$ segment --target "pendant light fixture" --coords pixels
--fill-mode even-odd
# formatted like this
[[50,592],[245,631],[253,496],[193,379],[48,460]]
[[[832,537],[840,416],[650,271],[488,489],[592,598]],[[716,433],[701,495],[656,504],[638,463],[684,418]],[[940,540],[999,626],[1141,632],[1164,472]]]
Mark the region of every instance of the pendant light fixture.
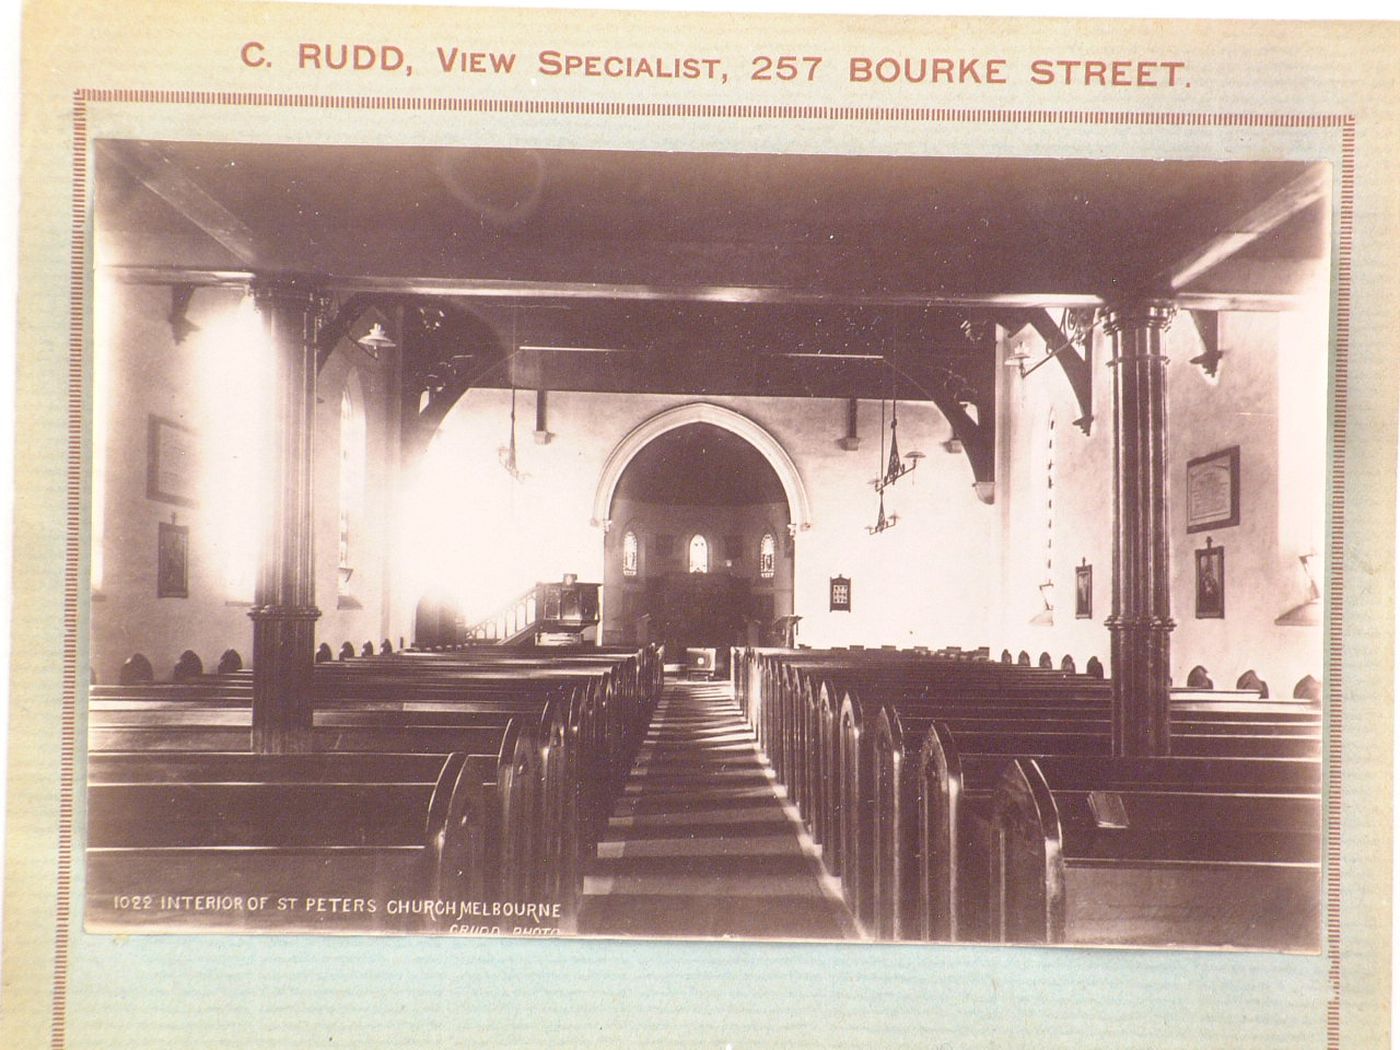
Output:
[[[889,483],[885,474],[873,480],[873,484],[879,496],[878,513],[875,525],[866,527],[866,531],[871,535],[877,535],[896,525],[898,520],[898,514],[886,514],[883,492]],[[882,397],[881,404],[881,437],[880,462],[883,470],[886,461],[884,436],[885,426],[885,402]]]
[[916,469],[923,456],[921,452],[913,451],[902,457],[899,451],[898,432],[897,343],[891,370],[891,411],[889,453],[887,460],[883,452],[883,399],[882,404],[882,474],[874,483],[877,491],[882,493],[885,488],[896,483],[899,479]]

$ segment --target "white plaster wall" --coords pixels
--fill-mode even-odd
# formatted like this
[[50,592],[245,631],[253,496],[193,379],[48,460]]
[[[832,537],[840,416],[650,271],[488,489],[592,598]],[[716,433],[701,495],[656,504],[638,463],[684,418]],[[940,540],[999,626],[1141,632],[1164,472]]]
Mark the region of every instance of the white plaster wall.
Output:
[[[866,533],[876,516],[876,496],[869,483],[879,469],[879,403],[861,403],[859,452],[844,452],[836,443],[845,431],[845,402],[838,399],[716,397],[706,399],[747,416],[771,433],[794,460],[812,505],[811,528],[796,536],[794,562],[795,612],[802,617],[799,641],[816,646],[840,644],[983,644],[995,598],[995,574],[987,571],[997,517],[994,509],[977,501],[967,460],[939,448],[950,432],[947,422],[929,404],[901,406],[901,449],[927,452],[921,466],[887,493],[887,512],[900,514],[898,526],[877,537]],[[508,437],[509,391],[475,390],[454,407],[413,483],[412,508],[405,517],[425,523],[405,570],[412,593],[450,577],[469,619],[486,616],[534,582],[576,571],[582,579],[602,579],[604,548],[601,530],[590,524],[592,502],[606,456],[627,433],[656,413],[698,399],[679,395],[635,395],[550,392],[549,445],[534,445],[527,414],[534,402],[528,391],[517,397],[517,456],[525,480],[514,483],[500,467],[499,451]],[[837,574],[852,578],[853,609],[848,614],[828,610],[828,580]]]
[[[1092,387],[1093,419],[1088,436],[1074,423],[1082,414],[1061,366],[1050,362],[1024,379],[1015,368],[1003,368],[999,442],[1004,448],[995,492],[1004,512],[1002,635],[989,641],[994,658],[1006,647],[1015,655],[1025,649],[1035,663],[1042,652],[1049,652],[1056,666],[1067,653],[1081,670],[1092,656],[1109,666],[1109,638],[1104,622],[1110,611],[1112,562],[1112,396],[1106,343],[1096,333],[1093,350]],[[1048,423],[1052,410],[1055,419],[1053,539],[1052,567],[1047,571],[1045,461]],[[1075,618],[1075,567],[1087,563],[1093,570],[1092,618]],[[1044,607],[1039,585],[1049,579],[1054,585],[1053,626],[1031,623]],[[1044,343],[1028,329],[1015,337],[1036,362],[1044,352]]]
[[[1182,683],[1193,664],[1206,666],[1217,686],[1233,686],[1239,675],[1251,667],[1269,684],[1272,695],[1291,695],[1295,683],[1307,674],[1322,677],[1321,627],[1275,626],[1275,619],[1307,598],[1306,577],[1297,558],[1311,547],[1322,551],[1323,463],[1326,339],[1314,316],[1257,314],[1223,315],[1219,343],[1225,354],[1216,382],[1208,379],[1188,360],[1199,352],[1194,330],[1182,323],[1169,332],[1169,417],[1174,437],[1171,452],[1174,497],[1170,506],[1173,542],[1174,678]],[[1188,460],[1234,444],[1240,444],[1241,522],[1235,527],[1186,535],[1185,471]],[[1206,537],[1225,549],[1225,619],[1195,619],[1194,550],[1205,546]]]
[[[900,515],[897,527],[872,537],[877,498],[869,483],[879,468],[879,403],[861,403],[858,452],[844,452],[845,403],[838,399],[712,398],[762,425],[791,455],[811,502],[811,526],[795,538],[793,589],[801,643],[813,645],[980,645],[1108,662],[1112,526],[1111,382],[1104,339],[1094,337],[1094,423],[1088,438],[1071,425],[1079,413],[1064,377],[1053,363],[1025,380],[1008,368],[1002,375],[996,504],[977,502],[966,458],[942,450],[950,428],[932,405],[902,405],[900,445],[928,456],[887,495],[887,512]],[[531,394],[518,397],[517,454],[524,480],[509,479],[498,455],[508,436],[509,391],[473,390],[452,410],[426,460],[400,479],[402,511],[395,516],[397,446],[391,411],[390,365],[342,347],[320,374],[316,440],[318,641],[355,643],[411,635],[412,607],[427,588],[446,587],[459,595],[470,619],[489,615],[532,583],[575,572],[584,580],[603,580],[604,538],[590,520],[600,472],[609,453],[631,430],[658,412],[698,399],[679,395],[551,394],[548,445],[534,444]],[[1322,665],[1320,629],[1275,626],[1274,619],[1307,596],[1298,554],[1323,549],[1325,316],[1241,314],[1221,316],[1221,376],[1209,381],[1190,361],[1202,348],[1188,317],[1180,316],[1163,339],[1168,365],[1174,680],[1200,662],[1222,686],[1252,666],[1279,694]],[[253,491],[185,509],[146,497],[146,422],[152,413],[191,425],[205,437],[210,398],[240,405],[252,391],[209,382],[211,343],[241,307],[235,292],[196,292],[188,317],[202,330],[176,347],[167,322],[167,289],[103,284],[96,319],[99,474],[95,484],[101,577],[92,606],[93,661],[100,680],[112,680],[125,657],[141,650],[165,676],[182,650],[191,647],[211,669],[226,647],[252,658],[246,596],[230,593],[219,538],[251,526]],[[1186,535],[1183,493],[1186,460],[1234,444],[1241,445],[1242,522],[1209,535],[1226,549],[1226,619],[1194,619],[1194,552],[1206,534]],[[357,532],[355,609],[338,609],[335,594],[339,393],[352,365],[364,391],[368,445],[365,512]],[[1051,627],[1032,626],[1044,572],[1043,444],[1045,420],[1052,406],[1057,418],[1054,569],[1057,605]],[[172,515],[190,529],[190,598],[155,598],[156,525]],[[1084,559],[1095,568],[1093,618],[1073,617],[1074,568]],[[852,612],[828,611],[828,580],[837,574],[852,578]],[[219,492],[218,478],[205,469],[205,491]]]
[[[170,308],[169,288],[100,282],[94,326],[96,396],[103,401],[92,440],[99,463],[96,472],[94,540],[100,540],[100,580],[95,579],[90,621],[93,668],[99,682],[115,682],[121,664],[136,651],[150,659],[157,678],[168,678],[180,653],[188,647],[198,654],[208,670],[213,670],[224,650],[233,647],[250,661],[252,630],[245,604],[236,604],[226,585],[218,542],[221,511],[203,498],[199,507],[178,506],[147,498],[147,428],[149,415],[158,415],[196,429],[196,448],[207,453],[208,432],[204,424],[206,386],[201,377],[211,350],[197,333],[177,347],[165,318]],[[189,527],[189,598],[156,598],[157,524],[173,520]],[[205,289],[194,296],[188,318],[206,332],[217,332],[220,320],[237,309],[241,295]],[[203,461],[195,468],[205,474]]]
[[[258,323],[239,292],[202,288],[194,294],[187,317],[200,328],[176,346],[168,322],[169,288],[99,281],[94,327],[96,409],[94,419],[92,660],[99,681],[114,682],[123,661],[136,651],[148,656],[159,679],[168,677],[179,654],[189,647],[212,672],[225,648],[237,648],[247,666],[252,660],[250,608],[261,499],[258,436],[266,431],[266,398],[257,387]],[[392,483],[398,455],[388,402],[390,361],[375,362],[348,347],[334,353],[319,376],[315,423],[316,595],[322,614],[316,637],[333,645],[398,636],[388,621],[385,595]],[[337,609],[336,593],[339,396],[352,359],[357,354],[367,431],[366,489],[355,580],[360,609]],[[198,507],[177,506],[147,497],[147,420],[153,413],[195,429],[200,494]],[[189,527],[189,598],[156,598],[157,523],[172,520]],[[248,587],[230,583],[229,565],[246,563]],[[230,452],[253,467],[233,476],[225,472]]]
[[[1326,338],[1324,320],[1318,313],[1222,313],[1219,344],[1225,355],[1215,380],[1189,362],[1204,350],[1189,316],[1182,313],[1162,337],[1168,360],[1169,520],[1173,618],[1172,678],[1181,685],[1194,665],[1206,666],[1217,686],[1232,686],[1242,672],[1253,667],[1276,695],[1288,695],[1301,677],[1322,672],[1321,628],[1276,626],[1273,620],[1305,599],[1308,586],[1297,557],[1311,548],[1322,551]],[[1001,413],[1003,458],[996,494],[1005,507],[1004,574],[1000,637],[992,640],[993,652],[1050,652],[1056,663],[1068,652],[1081,669],[1090,654],[1108,664],[1109,640],[1104,621],[1111,611],[1112,503],[1112,392],[1108,340],[1096,331],[1093,351],[1094,425],[1088,438],[1068,423],[1079,415],[1069,385],[1058,364],[1049,364],[1023,380],[1013,368],[1004,370]],[[1238,444],[1241,449],[1241,523],[1234,527],[1187,535],[1185,491],[1187,460]],[[1045,419],[1052,406],[1057,417],[1054,570],[1056,605],[1053,626],[1032,626],[1029,622],[1040,607],[1037,586],[1044,578],[1043,440]],[[1195,619],[1194,554],[1208,536],[1226,551],[1225,619]],[[1093,619],[1074,619],[1074,568],[1084,557],[1094,568]],[[1015,337],[1036,358],[1044,345],[1027,331]]]

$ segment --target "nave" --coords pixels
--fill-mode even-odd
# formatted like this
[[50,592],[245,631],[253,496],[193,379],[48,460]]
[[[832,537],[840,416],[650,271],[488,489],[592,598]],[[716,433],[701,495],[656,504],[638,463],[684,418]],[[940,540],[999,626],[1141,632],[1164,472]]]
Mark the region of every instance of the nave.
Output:
[[729,683],[668,681],[635,765],[585,880],[579,933],[603,936],[717,937],[838,940],[854,935],[854,922],[780,788],[736,703]]
[[1111,744],[1111,684],[1091,674],[993,661],[976,652],[735,649],[729,682],[665,680],[660,650],[579,650],[538,653],[487,646],[367,655],[315,667],[312,729],[290,754],[253,753],[247,676],[237,671],[178,682],[92,688],[88,918],[95,927],[594,936],[1184,945],[1310,950],[1317,944],[1320,902],[1321,714],[1315,695],[1270,699],[1264,690],[1174,689],[1169,756],[1115,756]]

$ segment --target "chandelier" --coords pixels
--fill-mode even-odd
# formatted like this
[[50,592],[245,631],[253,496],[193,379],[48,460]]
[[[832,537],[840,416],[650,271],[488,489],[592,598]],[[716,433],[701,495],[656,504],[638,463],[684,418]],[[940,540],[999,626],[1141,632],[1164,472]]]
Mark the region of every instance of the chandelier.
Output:
[[517,391],[513,385],[511,391],[510,428],[508,444],[498,449],[498,456],[505,471],[517,482],[522,482],[527,475],[519,469],[517,457],[516,428],[516,403]]
[[898,514],[887,514],[885,507],[884,491],[917,468],[924,454],[913,450],[901,457],[898,440],[898,416],[897,379],[892,379],[888,455],[885,446],[885,400],[881,399],[881,442],[880,455],[881,473],[871,482],[879,496],[878,512],[876,525],[867,527],[868,534],[875,535],[895,526],[898,520]]

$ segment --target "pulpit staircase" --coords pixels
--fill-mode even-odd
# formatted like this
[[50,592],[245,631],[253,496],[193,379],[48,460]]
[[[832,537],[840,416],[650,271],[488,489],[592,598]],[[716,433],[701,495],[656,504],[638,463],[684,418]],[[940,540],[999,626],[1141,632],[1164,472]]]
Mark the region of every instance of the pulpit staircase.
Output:
[[[599,599],[601,584],[580,582],[567,575],[561,582],[537,583],[491,616],[467,628],[467,642],[474,645],[529,646],[572,646],[596,644],[596,628],[599,622]],[[590,630],[594,632],[592,638],[584,637]]]

